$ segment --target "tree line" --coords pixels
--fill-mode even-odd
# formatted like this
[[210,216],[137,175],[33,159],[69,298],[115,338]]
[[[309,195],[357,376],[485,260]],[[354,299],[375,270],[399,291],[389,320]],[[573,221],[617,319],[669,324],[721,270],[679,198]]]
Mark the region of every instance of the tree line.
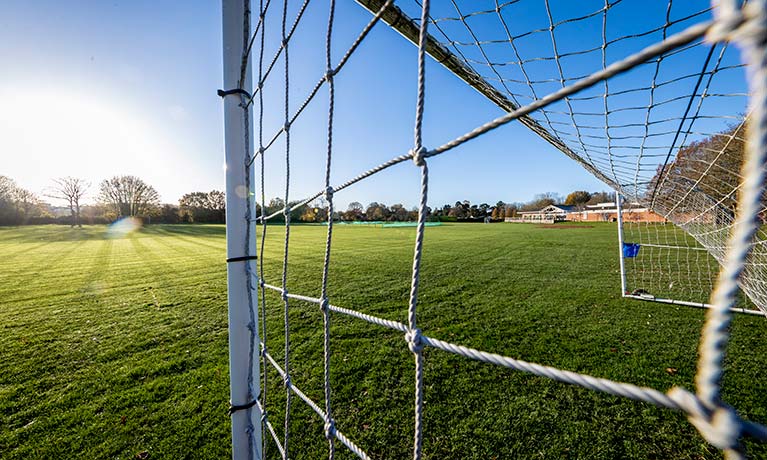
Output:
[[[0,174],[0,225],[15,225],[56,223],[77,226],[110,223],[124,217],[138,217],[146,222],[165,223],[225,223],[225,193],[215,190],[208,192],[193,192],[184,195],[177,204],[162,204],[157,190],[139,177],[128,175],[116,176],[103,180],[95,187],[84,179],[73,177],[55,178],[40,196],[20,186],[11,178]],[[83,202],[89,197],[96,198],[91,205]],[[45,198],[53,199],[62,206],[50,204]]]
[[[137,217],[148,223],[225,223],[225,192],[214,190],[207,192],[193,192],[183,195],[177,204],[161,203],[157,190],[137,176],[123,175],[102,180],[96,187],[84,179],[73,177],[55,178],[41,197],[19,186],[10,177],[0,176],[0,225],[15,225],[56,223],[74,226],[110,223],[124,217]],[[540,209],[551,204],[562,204],[580,206],[612,200],[613,195],[607,192],[574,191],[564,198],[554,193],[544,193],[525,203],[506,203],[498,200],[493,206],[487,203],[473,204],[467,199],[435,208],[427,208],[427,219],[434,221],[465,222],[491,220],[502,220],[507,217],[516,217],[519,212]],[[339,221],[414,221],[419,217],[417,207],[407,208],[402,204],[387,205],[379,202],[372,202],[366,205],[356,201],[349,204],[345,210],[334,210],[333,219]],[[310,204],[289,203],[291,222],[327,222],[329,207],[326,200],[319,198]],[[280,198],[272,198],[263,209],[260,203],[256,204],[256,215],[276,215],[270,222],[284,222],[285,201]],[[54,199],[64,206],[53,206],[44,199]],[[92,204],[83,203],[89,197],[96,198]]]

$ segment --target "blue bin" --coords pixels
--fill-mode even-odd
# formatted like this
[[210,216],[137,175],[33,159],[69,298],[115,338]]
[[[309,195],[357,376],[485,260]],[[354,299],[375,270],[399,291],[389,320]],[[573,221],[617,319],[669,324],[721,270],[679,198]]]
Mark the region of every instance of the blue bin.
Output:
[[637,256],[640,248],[640,245],[637,243],[623,243],[622,249],[624,258],[633,258]]

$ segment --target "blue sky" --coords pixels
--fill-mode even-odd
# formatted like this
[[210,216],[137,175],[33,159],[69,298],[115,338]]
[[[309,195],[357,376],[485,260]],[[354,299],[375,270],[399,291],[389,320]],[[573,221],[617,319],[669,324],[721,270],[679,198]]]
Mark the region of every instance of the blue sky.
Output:
[[[53,177],[75,174],[94,182],[115,174],[136,174],[157,188],[165,202],[174,202],[185,192],[224,188],[222,104],[214,92],[222,86],[221,28],[220,3],[216,1],[39,1],[8,1],[0,2],[0,58],[3,63],[0,84],[0,122],[0,173],[15,178],[21,185],[41,193]],[[416,82],[416,49],[386,25],[378,25],[336,79],[335,135],[332,183],[339,183],[412,148]],[[525,201],[542,192],[566,193],[575,189],[602,190],[607,187],[518,123],[510,124],[430,161],[430,205],[434,207],[464,199],[477,203]],[[439,65],[429,63],[424,143],[428,148],[439,145],[501,114],[500,110]],[[324,87],[291,129],[291,200],[306,197],[323,187],[328,93]],[[327,16],[327,1],[312,0],[290,47],[291,83],[290,105],[293,112],[325,70],[324,39]],[[408,161],[336,195],[341,209],[352,201],[416,205],[419,186],[418,169]],[[370,14],[352,1],[340,0],[334,33],[333,62],[338,60],[370,18]],[[283,62],[281,57],[266,87],[265,136],[269,138],[282,123]],[[284,146],[282,137],[267,153],[267,197],[284,194]],[[280,7],[267,20],[267,61],[271,59],[278,44]],[[289,17],[294,18],[299,2],[291,2]]]

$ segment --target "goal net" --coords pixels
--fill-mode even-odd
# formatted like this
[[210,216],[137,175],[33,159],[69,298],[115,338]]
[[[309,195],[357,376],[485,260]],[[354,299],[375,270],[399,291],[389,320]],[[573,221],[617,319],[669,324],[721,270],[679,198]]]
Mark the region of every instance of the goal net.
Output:
[[[767,311],[764,295],[764,174],[767,138],[765,52],[767,14],[764,2],[715,1],[712,7],[696,2],[507,0],[499,1],[357,0],[372,16],[343,46],[334,41],[345,9],[360,6],[327,0],[320,7],[328,19],[321,39],[298,41],[310,7],[320,1],[224,0],[224,89],[218,93],[224,99],[227,170],[227,239],[232,437],[235,458],[261,458],[266,448],[275,449],[282,458],[289,458],[293,404],[306,404],[323,423],[330,459],[340,445],[360,458],[369,458],[365,449],[345,434],[343,421],[334,418],[331,371],[331,318],[341,316],[401,332],[415,366],[413,457],[423,458],[424,411],[424,347],[683,412],[707,441],[735,459],[743,456],[741,437],[767,438],[765,428],[740,418],[720,397],[720,383],[730,315],[741,287],[757,308]],[[664,271],[692,269],[717,276],[710,298],[705,282],[683,286],[663,271],[650,276],[684,296],[706,299],[711,306],[702,333],[695,393],[676,387],[666,392],[535,364],[449,342],[437,332],[421,331],[418,323],[420,272],[428,207],[429,165],[439,157],[517,120],[622,195],[680,227],[673,244],[658,233],[675,227],[645,226],[645,231],[657,235],[639,253],[658,245],[674,246],[684,257],[653,255],[648,265],[664,259]],[[392,321],[335,304],[328,294],[335,193],[367,182],[397,164],[418,170],[418,212],[406,322]],[[417,102],[409,115],[416,122],[408,148],[377,166],[337,175],[335,89],[349,83],[343,73],[362,47],[371,46],[371,31],[384,25],[414,45],[412,83]],[[426,59],[432,59],[506,112],[455,139],[423,139],[424,120],[440,115],[423,112],[430,80]],[[328,203],[327,237],[321,264],[322,280],[318,292],[295,292],[289,281],[292,211],[321,197]],[[290,310],[298,302],[318,306],[322,315],[321,401],[293,380]],[[322,134],[310,148],[321,182],[308,196],[296,196],[291,159],[302,136],[316,135]],[[284,221],[281,270],[268,272],[263,258],[268,221]],[[267,396],[271,374],[284,384],[283,420],[274,420]],[[278,294],[282,329],[279,352],[269,346],[266,323],[274,320],[275,305],[266,292]],[[307,133],[301,125],[321,97],[328,101],[321,125]],[[295,47],[311,47],[318,59],[295,62],[290,56]],[[280,206],[267,206],[266,188],[279,189]],[[295,84],[309,74],[313,84]],[[376,89],[358,83],[357,91]]]
[[[710,296],[714,289],[720,266],[715,257],[692,236],[670,222],[642,221],[642,217],[624,207],[622,211],[622,220],[623,238],[621,255],[624,259],[623,277],[625,284],[623,291],[624,297],[670,304],[709,308]],[[736,312],[764,315],[741,290],[733,307]]]

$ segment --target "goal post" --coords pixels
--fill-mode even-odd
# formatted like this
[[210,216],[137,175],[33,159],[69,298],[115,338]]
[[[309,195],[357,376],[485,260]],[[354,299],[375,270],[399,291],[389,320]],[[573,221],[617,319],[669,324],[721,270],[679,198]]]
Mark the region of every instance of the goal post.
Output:
[[223,89],[218,92],[223,99],[224,115],[226,197],[226,245],[229,347],[230,405],[232,443],[232,458],[236,460],[262,460],[261,412],[258,400],[260,393],[260,369],[259,356],[257,272],[254,267],[256,246],[254,187],[254,166],[250,160],[253,150],[252,123],[252,108],[245,103],[251,86],[251,68],[242,64],[250,34],[250,28],[242,26],[250,22],[248,2],[241,0],[222,0],[223,35]]
[[[621,293],[624,298],[638,300],[700,308],[711,308],[710,297],[716,283],[716,277],[720,269],[719,263],[699,242],[669,221],[647,221],[641,218],[646,214],[645,208],[640,208],[641,214],[629,206],[627,219],[624,211],[625,201],[622,195],[616,193],[616,215],[618,240]],[[763,316],[763,312],[754,306],[742,292],[738,297],[737,304],[730,309],[735,312]]]

